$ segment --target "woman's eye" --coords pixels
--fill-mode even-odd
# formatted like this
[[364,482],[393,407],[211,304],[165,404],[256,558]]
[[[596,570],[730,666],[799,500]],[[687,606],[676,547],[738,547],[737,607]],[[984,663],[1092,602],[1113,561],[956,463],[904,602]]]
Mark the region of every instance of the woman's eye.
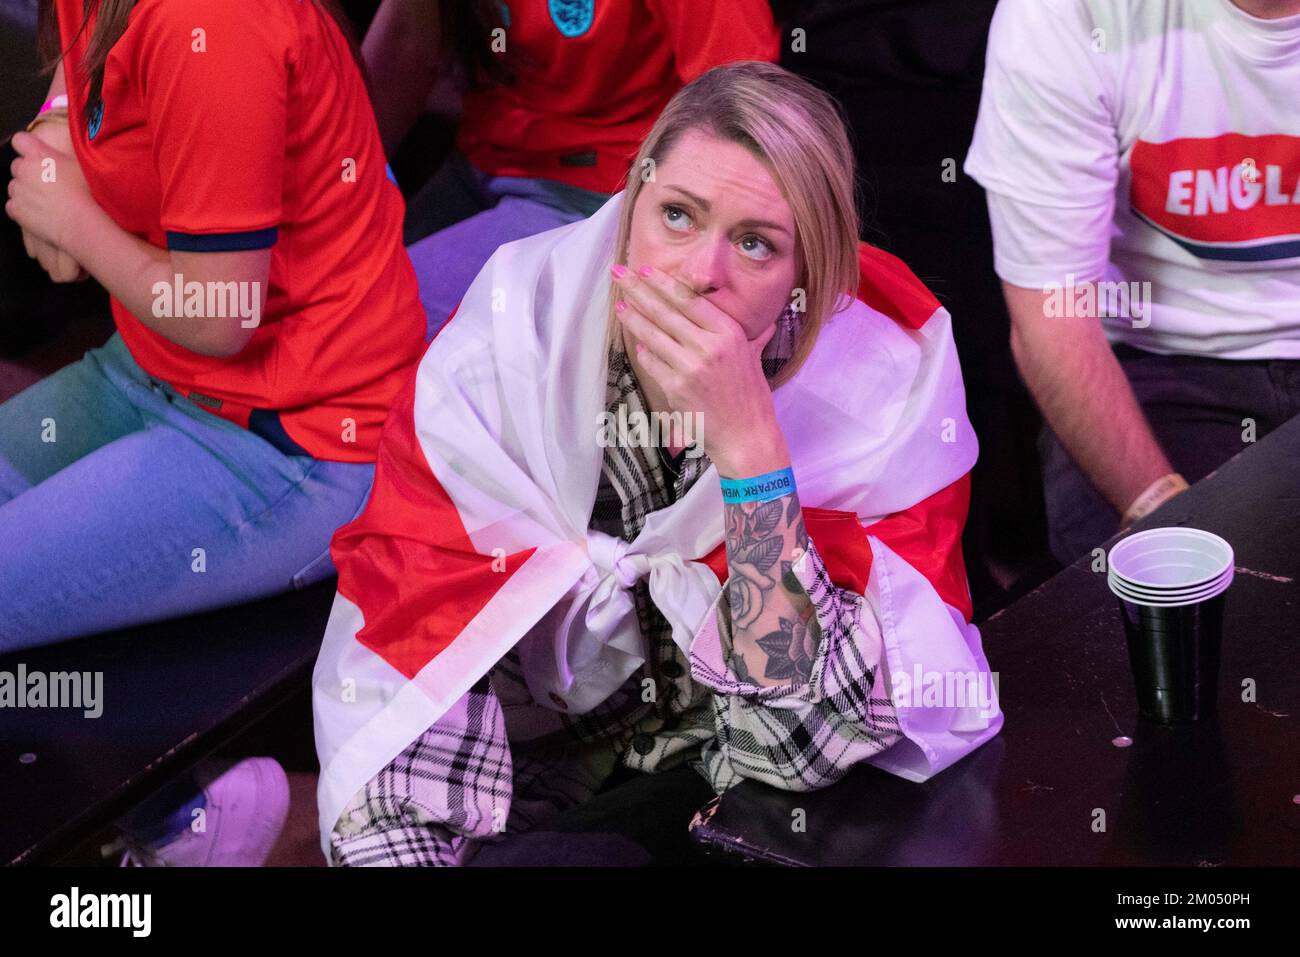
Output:
[[[775,251],[769,243],[755,235],[750,235],[741,240],[742,249],[748,257],[757,261],[767,260]],[[752,251],[755,255],[749,255]],[[746,244],[750,244],[746,249]]]
[[[670,204],[664,204],[662,207],[665,224],[675,231],[683,231],[689,226],[689,217],[684,210],[677,206]],[[674,214],[678,214],[678,218],[673,218]]]

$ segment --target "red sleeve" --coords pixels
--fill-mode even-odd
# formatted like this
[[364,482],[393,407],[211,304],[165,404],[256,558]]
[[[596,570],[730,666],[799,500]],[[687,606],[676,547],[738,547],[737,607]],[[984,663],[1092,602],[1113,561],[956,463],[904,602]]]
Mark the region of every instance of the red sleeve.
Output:
[[650,11],[673,50],[678,74],[684,85],[715,66],[731,62],[749,60],[778,61],[780,38],[767,0],[731,0],[727,3],[702,4],[697,0],[646,0]]
[[294,32],[291,21],[256,3],[232,3],[228,0],[188,0],[184,3],[153,2],[136,11],[141,32],[136,66],[142,86],[161,191],[161,223],[170,250],[221,251],[264,248],[274,245],[280,220],[289,70]]

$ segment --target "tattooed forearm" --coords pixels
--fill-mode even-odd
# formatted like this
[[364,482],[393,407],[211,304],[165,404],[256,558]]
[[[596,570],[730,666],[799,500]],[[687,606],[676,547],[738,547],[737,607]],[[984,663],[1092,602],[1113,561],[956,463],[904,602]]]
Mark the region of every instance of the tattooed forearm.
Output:
[[740,680],[767,686],[808,680],[821,634],[814,610],[790,567],[808,548],[808,539],[796,491],[785,496],[766,502],[724,504],[729,577],[724,600],[719,606],[719,631],[728,647],[734,674]]

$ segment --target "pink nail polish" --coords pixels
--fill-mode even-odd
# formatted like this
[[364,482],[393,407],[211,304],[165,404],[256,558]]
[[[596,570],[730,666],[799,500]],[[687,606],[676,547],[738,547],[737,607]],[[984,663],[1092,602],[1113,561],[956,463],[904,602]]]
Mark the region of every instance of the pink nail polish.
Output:
[[652,271],[650,266],[642,266],[639,270],[640,275],[645,277],[649,277]]
[[624,312],[627,307],[626,303],[620,300],[615,303],[615,307],[616,312],[620,314]]
[[627,267],[617,263],[611,266],[611,272],[615,278],[620,279],[628,272]]

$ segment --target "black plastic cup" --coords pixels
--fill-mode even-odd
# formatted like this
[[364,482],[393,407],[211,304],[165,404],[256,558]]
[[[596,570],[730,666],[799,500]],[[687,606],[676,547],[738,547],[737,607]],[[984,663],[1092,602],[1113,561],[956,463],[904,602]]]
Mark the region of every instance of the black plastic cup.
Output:
[[1230,543],[1213,533],[1186,527],[1168,527],[1137,532],[1112,547],[1108,563],[1108,582],[1120,605],[1141,718],[1164,725],[1198,721],[1215,714],[1225,594],[1233,579],[1234,557]]
[[1135,682],[1139,715],[1146,720],[1165,725],[1197,721],[1214,715],[1216,707],[1225,592],[1201,602],[1171,607],[1151,606],[1120,598],[1131,668]]

